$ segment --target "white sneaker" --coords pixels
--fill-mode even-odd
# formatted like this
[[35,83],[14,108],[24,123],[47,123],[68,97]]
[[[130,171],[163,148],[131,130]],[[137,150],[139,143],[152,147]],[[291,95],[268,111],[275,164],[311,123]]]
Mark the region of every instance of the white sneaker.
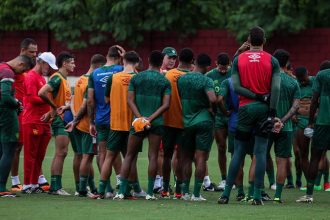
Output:
[[232,190],[235,190],[236,189],[236,185],[235,184],[232,186]]
[[305,195],[301,197],[296,200],[296,202],[301,203],[313,203],[313,196],[309,195]]
[[276,183],[272,184],[270,188],[273,190],[276,190]]
[[63,189],[60,189],[55,192],[57,195],[65,196],[69,196],[72,194],[70,194]]
[[186,193],[180,198],[186,201],[190,200],[191,198],[191,196],[187,193]]
[[145,198],[147,199],[145,200],[157,200],[157,198],[153,195],[151,195],[147,194]]
[[224,190],[226,185],[226,180],[222,180],[219,184],[218,187],[220,190]]
[[194,194],[191,196],[191,201],[205,201],[207,200],[200,195],[199,197],[195,197]]
[[[111,192],[106,192],[105,195],[106,200],[107,199],[112,198],[114,198],[114,194]],[[118,195],[118,194],[117,193],[117,195]]]
[[95,198],[95,194],[94,194],[89,191],[87,191],[87,197],[90,198]]
[[132,196],[133,194],[133,197],[140,198],[144,198],[148,195],[147,194],[145,191],[141,190],[141,192],[133,192]]
[[123,200],[124,199],[124,195],[122,194],[116,194],[115,198],[114,196],[113,199],[114,200]]
[[79,192],[75,191],[74,196],[79,196]]

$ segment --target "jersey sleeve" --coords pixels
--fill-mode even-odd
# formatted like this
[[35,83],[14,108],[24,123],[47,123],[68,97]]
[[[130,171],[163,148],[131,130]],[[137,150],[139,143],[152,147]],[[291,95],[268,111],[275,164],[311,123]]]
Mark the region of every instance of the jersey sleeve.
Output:
[[93,72],[88,78],[88,88],[94,89],[94,83]]
[[110,76],[107,81],[105,90],[105,94],[103,94],[107,97],[110,97],[110,95],[112,84],[113,74],[111,75]]
[[227,97],[229,88],[229,80],[227,79],[223,81],[220,86],[220,90],[218,95],[225,97]]
[[204,88],[205,92],[214,91],[215,91],[214,88],[214,84],[213,80],[207,77],[206,78],[206,82]]
[[0,82],[1,99],[1,103],[8,106],[10,108],[16,108],[18,105],[13,93],[13,87],[14,79],[10,78],[3,78]]
[[167,79],[166,77],[165,79],[165,84],[164,91],[164,95],[170,95],[171,93],[171,84],[170,83]]
[[131,92],[135,91],[135,81],[136,75],[132,77],[129,84],[128,91],[133,91]]
[[50,79],[47,84],[51,86],[53,90],[53,91],[57,91],[59,89],[61,82],[61,78],[58,76],[56,75]]
[[297,82],[295,80],[295,88],[294,95],[294,99],[300,99],[301,97],[301,93],[300,88]]

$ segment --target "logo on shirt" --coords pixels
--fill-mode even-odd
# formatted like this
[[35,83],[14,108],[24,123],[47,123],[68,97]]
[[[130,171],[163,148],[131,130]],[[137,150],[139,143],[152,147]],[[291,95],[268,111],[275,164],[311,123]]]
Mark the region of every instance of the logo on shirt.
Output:
[[105,87],[108,80],[109,76],[106,76],[102,78],[99,80],[102,84],[103,82],[102,87]]
[[249,62],[260,62],[260,60],[258,60],[262,57],[255,53],[252,54],[248,56],[250,58]]
[[129,85],[131,77],[122,77],[121,79],[122,85],[127,85],[125,86]]
[[34,129],[32,130],[34,135],[38,135],[39,133],[38,129]]

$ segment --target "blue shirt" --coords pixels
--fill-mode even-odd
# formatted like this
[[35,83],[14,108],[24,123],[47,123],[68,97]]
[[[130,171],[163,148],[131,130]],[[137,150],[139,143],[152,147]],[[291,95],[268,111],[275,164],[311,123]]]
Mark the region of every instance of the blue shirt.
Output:
[[110,105],[105,103],[104,96],[105,91],[107,82],[110,75],[123,71],[123,67],[119,65],[113,65],[109,66],[104,66],[97,69],[93,71],[94,72],[90,75],[88,84],[88,88],[93,88],[94,90],[95,106],[96,110],[95,119],[95,124],[98,125],[109,125],[110,123]]
[[233,110],[229,118],[228,125],[228,130],[231,132],[236,132],[237,123],[238,117],[239,101],[239,97],[238,96],[234,91],[233,87],[232,80],[231,78],[228,79],[229,83],[229,86],[228,97],[226,97],[226,100],[228,104],[229,108],[229,109]]

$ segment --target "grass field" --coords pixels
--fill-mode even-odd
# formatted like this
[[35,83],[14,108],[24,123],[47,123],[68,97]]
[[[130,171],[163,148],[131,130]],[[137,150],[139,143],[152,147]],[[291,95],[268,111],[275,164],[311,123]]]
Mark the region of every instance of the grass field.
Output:
[[[0,220],[15,219],[45,219],[49,220],[54,219],[105,219],[107,218],[124,220],[125,219],[191,219],[279,219],[330,219],[330,192],[315,192],[314,204],[299,204],[295,203],[295,199],[304,193],[296,189],[285,190],[283,193],[284,204],[274,204],[271,202],[266,202],[264,206],[254,206],[246,204],[241,204],[235,201],[237,191],[233,191],[230,204],[221,206],[216,203],[220,193],[210,192],[201,192],[208,201],[199,203],[193,202],[187,202],[179,200],[166,200],[148,201],[144,200],[126,201],[98,200],[94,200],[72,196],[65,197],[55,196],[51,196],[46,194],[36,195],[22,195],[18,198],[4,198],[0,199]],[[63,185],[65,189],[71,193],[74,193],[74,184],[72,168],[72,151],[70,148],[65,164],[63,178]],[[147,182],[147,165],[146,144],[145,142],[144,152],[140,154],[138,161],[139,175],[142,187],[146,190]],[[209,172],[213,182],[219,182],[219,174],[216,156],[217,156],[215,144],[210,155],[209,166]],[[48,180],[50,180],[50,165],[54,149],[54,142],[52,138],[43,166],[44,172]],[[21,181],[23,180],[22,167],[22,159],[21,157],[20,171]],[[247,168],[251,160],[247,158],[245,173],[247,173]],[[273,197],[275,191],[269,190],[265,190]],[[96,181],[98,184],[98,176],[96,173]],[[266,187],[268,185],[267,179],[265,180]],[[113,186],[115,183],[113,177],[112,179]]]

